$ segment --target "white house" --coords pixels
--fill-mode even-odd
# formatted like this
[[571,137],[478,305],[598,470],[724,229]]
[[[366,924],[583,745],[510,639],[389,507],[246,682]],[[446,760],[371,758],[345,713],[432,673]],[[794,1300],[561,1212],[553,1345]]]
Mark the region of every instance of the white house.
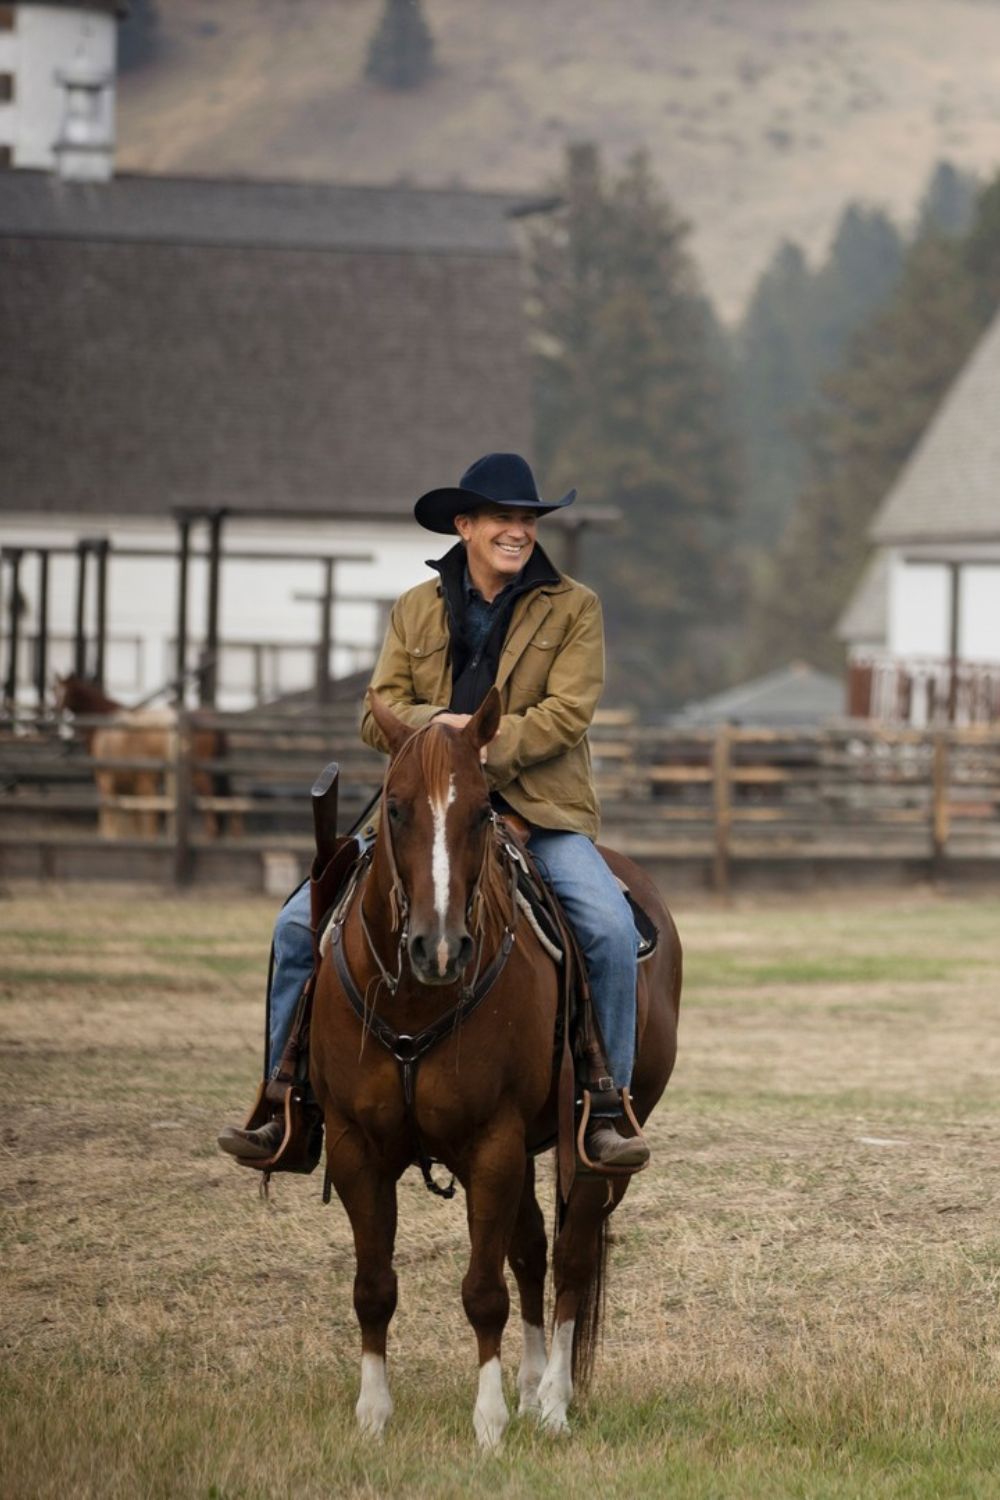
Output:
[[838,624],[838,635],[848,644],[851,708],[857,714],[915,723],[1000,721],[1000,317],[998,313],[943,401],[875,517],[869,532],[875,549],[869,566]]
[[0,167],[53,170],[58,164],[60,152],[69,147],[73,165],[62,164],[66,174],[101,179],[111,174],[115,130],[115,70],[117,17],[127,8],[122,0],[20,0],[16,3],[0,3]]

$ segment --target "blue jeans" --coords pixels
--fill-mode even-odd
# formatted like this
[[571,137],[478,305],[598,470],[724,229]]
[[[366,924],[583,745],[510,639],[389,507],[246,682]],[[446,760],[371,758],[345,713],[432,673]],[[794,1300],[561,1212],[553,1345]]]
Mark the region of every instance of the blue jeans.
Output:
[[[635,1005],[638,936],[629,906],[595,845],[581,833],[535,829],[528,843],[541,871],[556,892],[572,924],[587,964],[595,1008],[607,1052],[607,1059],[617,1090],[630,1084],[633,1066],[636,1018]],[[309,882],[305,881],[279,913],[274,932],[275,964],[271,987],[268,1072],[273,1074],[288,1036],[297,1000],[313,966]]]
[[597,847],[582,834],[535,828],[527,842],[542,874],[557,894],[567,914],[586,961],[595,1010],[606,1049],[606,1057],[616,1089],[630,1086],[635,1048],[637,957],[639,938],[630,907]]
[[274,1076],[291,1029],[296,1005],[313,967],[310,882],[308,878],[294,893],[279,913],[274,930],[274,966],[271,985],[268,1032],[268,1076]]

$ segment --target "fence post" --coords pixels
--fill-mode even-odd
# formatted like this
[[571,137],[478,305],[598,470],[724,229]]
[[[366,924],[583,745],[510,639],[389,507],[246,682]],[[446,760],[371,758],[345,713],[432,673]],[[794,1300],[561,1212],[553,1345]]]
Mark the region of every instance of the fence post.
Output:
[[193,791],[192,762],[193,745],[190,715],[184,710],[178,711],[174,771],[174,882],[178,887],[190,883],[192,872],[191,828],[192,824],[192,795]]
[[936,877],[943,874],[948,839],[950,830],[949,785],[949,748],[947,732],[939,732],[934,735],[932,773],[932,872]]
[[713,746],[713,797],[715,846],[713,880],[714,888],[718,894],[728,898],[730,887],[731,776],[732,728],[728,725],[720,725],[717,730]]

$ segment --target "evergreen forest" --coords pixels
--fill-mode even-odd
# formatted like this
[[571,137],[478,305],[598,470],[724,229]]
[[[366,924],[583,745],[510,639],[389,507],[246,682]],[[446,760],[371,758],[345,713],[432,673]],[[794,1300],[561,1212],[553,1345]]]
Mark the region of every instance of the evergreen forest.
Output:
[[822,264],[810,265],[799,245],[783,242],[761,275],[739,326],[724,329],[702,287],[690,246],[691,229],[640,151],[613,171],[593,144],[571,146],[552,189],[562,206],[528,223],[536,444],[543,494],[577,485],[589,507],[616,507],[623,517],[617,527],[586,532],[579,571],[603,596],[609,647],[608,702],[635,702],[650,717],[796,658],[838,673],[844,660],[834,629],[868,558],[867,528],[879,504],[1000,301],[1000,177],[984,186],[946,162],[935,166],[909,226],[902,228],[872,204],[847,204]]

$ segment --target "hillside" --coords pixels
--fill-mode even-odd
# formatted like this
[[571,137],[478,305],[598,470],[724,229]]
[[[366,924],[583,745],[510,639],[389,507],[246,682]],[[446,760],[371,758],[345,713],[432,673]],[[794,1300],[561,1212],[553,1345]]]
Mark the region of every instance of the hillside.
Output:
[[646,142],[673,197],[697,228],[694,248],[722,313],[733,317],[778,240],[792,235],[814,253],[824,246],[840,207],[851,197],[879,201],[905,221],[933,162],[942,157],[985,172],[1000,162],[1000,2],[983,0],[741,0],[424,0],[436,44],[437,74],[419,94],[392,95],[363,81],[365,46],[382,10],[376,0],[159,0],[161,52],[157,63],[123,79],[120,100],[120,167],[144,171],[329,178],[354,182],[464,183],[486,187],[535,188],[557,167],[566,140],[592,136],[615,158]]

